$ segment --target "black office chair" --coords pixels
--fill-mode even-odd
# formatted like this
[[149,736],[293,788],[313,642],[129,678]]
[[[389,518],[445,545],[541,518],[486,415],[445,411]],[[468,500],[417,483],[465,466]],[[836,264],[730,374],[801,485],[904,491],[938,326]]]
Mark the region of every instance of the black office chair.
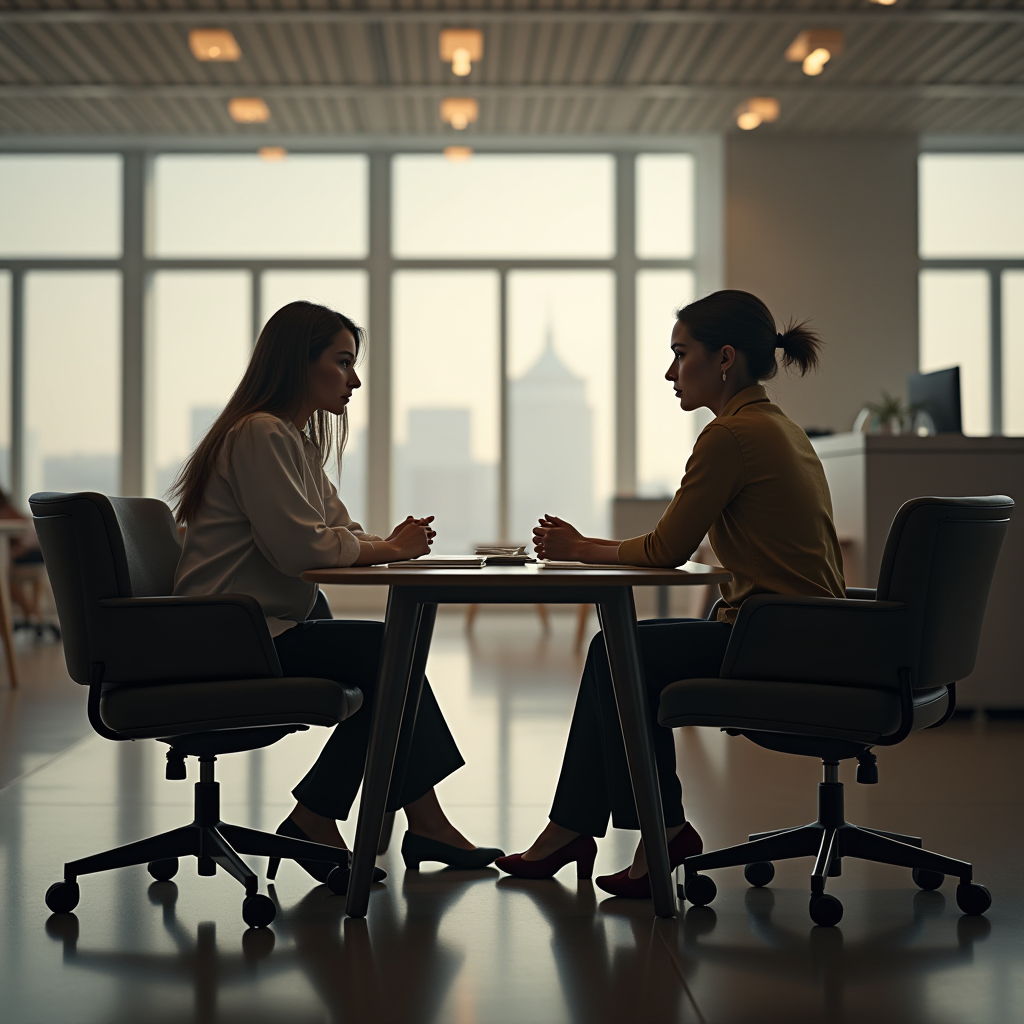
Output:
[[157,739],[168,744],[166,778],[186,779],[185,757],[198,756],[201,774],[195,788],[195,818],[191,824],[139,842],[65,864],[63,880],[50,886],[45,901],[53,913],[69,913],[80,902],[78,875],[143,863],[156,880],[168,880],[177,873],[179,856],[196,856],[200,875],[214,875],[218,865],[245,886],[242,917],[252,928],[268,925],[277,913],[273,901],[258,892],[258,878],[237,854],[320,861],[335,864],[326,881],[335,893],[347,890],[349,851],[270,834],[221,822],[214,764],[217,755],[260,748],[312,725],[333,726],[359,710],[362,691],[325,678],[284,678],[260,604],[248,596],[170,597],[180,550],[176,526],[168,506],[156,499],[111,497],[93,493],[36,493],[29,500],[59,614],[69,675],[90,688],[87,714],[95,731],[110,740]]
[[670,684],[662,693],[658,720],[665,726],[717,726],[772,750],[821,758],[825,777],[818,787],[818,819],[809,825],[749,835],[749,843],[686,858],[679,894],[700,907],[711,903],[718,890],[703,870],[743,864],[750,885],[766,886],[774,876],[772,861],[815,855],[811,880],[810,916],[818,925],[837,925],[844,911],[838,899],[824,892],[826,877],[840,875],[843,856],[913,868],[913,879],[921,889],[938,889],[947,874],[958,877],[957,904],[965,914],[983,914],[992,903],[988,889],[974,882],[971,864],[921,849],[921,839],[847,824],[838,761],[857,757],[857,782],[873,785],[878,777],[873,747],[897,744],[914,731],[943,725],[956,709],[956,682],[973,671],[991,582],[1014,502],[1006,496],[953,498],[923,497],[905,503],[892,521],[875,590],[850,590],[848,600],[761,595],[741,604],[718,679],[687,679]]

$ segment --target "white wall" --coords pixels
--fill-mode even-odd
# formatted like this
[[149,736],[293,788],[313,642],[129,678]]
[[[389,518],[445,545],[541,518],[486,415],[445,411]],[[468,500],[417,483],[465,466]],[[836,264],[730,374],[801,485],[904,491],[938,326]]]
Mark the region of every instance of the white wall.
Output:
[[903,395],[906,375],[917,370],[918,333],[917,236],[917,139],[910,136],[785,136],[756,132],[728,136],[726,146],[726,287],[750,290],[766,302],[778,321],[810,318],[827,343],[820,373],[803,379],[779,377],[771,389],[786,412],[802,426],[848,430],[864,402],[877,399],[882,389]]

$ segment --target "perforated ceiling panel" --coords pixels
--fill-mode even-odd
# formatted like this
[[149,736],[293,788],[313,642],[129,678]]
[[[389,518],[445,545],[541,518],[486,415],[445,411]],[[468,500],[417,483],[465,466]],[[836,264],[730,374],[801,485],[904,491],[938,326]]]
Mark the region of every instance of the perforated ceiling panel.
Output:
[[[486,3],[484,10],[412,3],[264,2],[232,3],[156,0],[9,0],[0,11],[0,132],[6,135],[303,136],[376,135],[455,136],[439,117],[439,100],[453,94],[478,98],[480,119],[461,135],[660,135],[735,129],[734,110],[750,96],[775,96],[782,106],[778,123],[761,131],[889,131],[1014,133],[1024,130],[1024,10],[1019,3],[902,0],[890,7],[854,0],[822,4],[716,0],[689,4]],[[813,79],[783,58],[787,46],[800,31],[811,28],[842,29],[846,47]],[[477,27],[485,33],[484,57],[466,78],[457,78],[438,56],[438,31],[444,27]],[[229,28],[242,46],[238,63],[200,63],[189,53],[188,31],[200,27]],[[234,124],[226,109],[233,96],[261,96],[271,108],[271,121],[266,126]]]

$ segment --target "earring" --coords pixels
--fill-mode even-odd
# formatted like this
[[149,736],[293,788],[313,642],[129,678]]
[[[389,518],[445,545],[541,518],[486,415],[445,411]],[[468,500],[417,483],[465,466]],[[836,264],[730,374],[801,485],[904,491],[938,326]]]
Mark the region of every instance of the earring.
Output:
[[725,371],[723,371],[722,374],[722,378],[723,382],[727,380],[727,376]]

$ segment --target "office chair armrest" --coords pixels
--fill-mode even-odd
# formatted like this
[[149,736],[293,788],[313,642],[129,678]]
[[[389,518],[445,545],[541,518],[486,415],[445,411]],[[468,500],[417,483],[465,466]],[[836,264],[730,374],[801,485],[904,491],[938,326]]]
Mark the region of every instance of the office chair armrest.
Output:
[[260,604],[247,595],[219,595],[207,597],[173,597],[115,598],[99,600],[96,618],[98,642],[96,649],[104,666],[102,682],[149,682],[204,679],[279,677],[283,674]]
[[876,588],[847,587],[845,591],[846,598],[849,600],[855,600],[872,601],[876,600]]
[[900,687],[900,670],[910,663],[904,640],[907,628],[905,604],[890,602],[762,595],[747,599],[740,608],[721,668],[722,677],[894,687]]

